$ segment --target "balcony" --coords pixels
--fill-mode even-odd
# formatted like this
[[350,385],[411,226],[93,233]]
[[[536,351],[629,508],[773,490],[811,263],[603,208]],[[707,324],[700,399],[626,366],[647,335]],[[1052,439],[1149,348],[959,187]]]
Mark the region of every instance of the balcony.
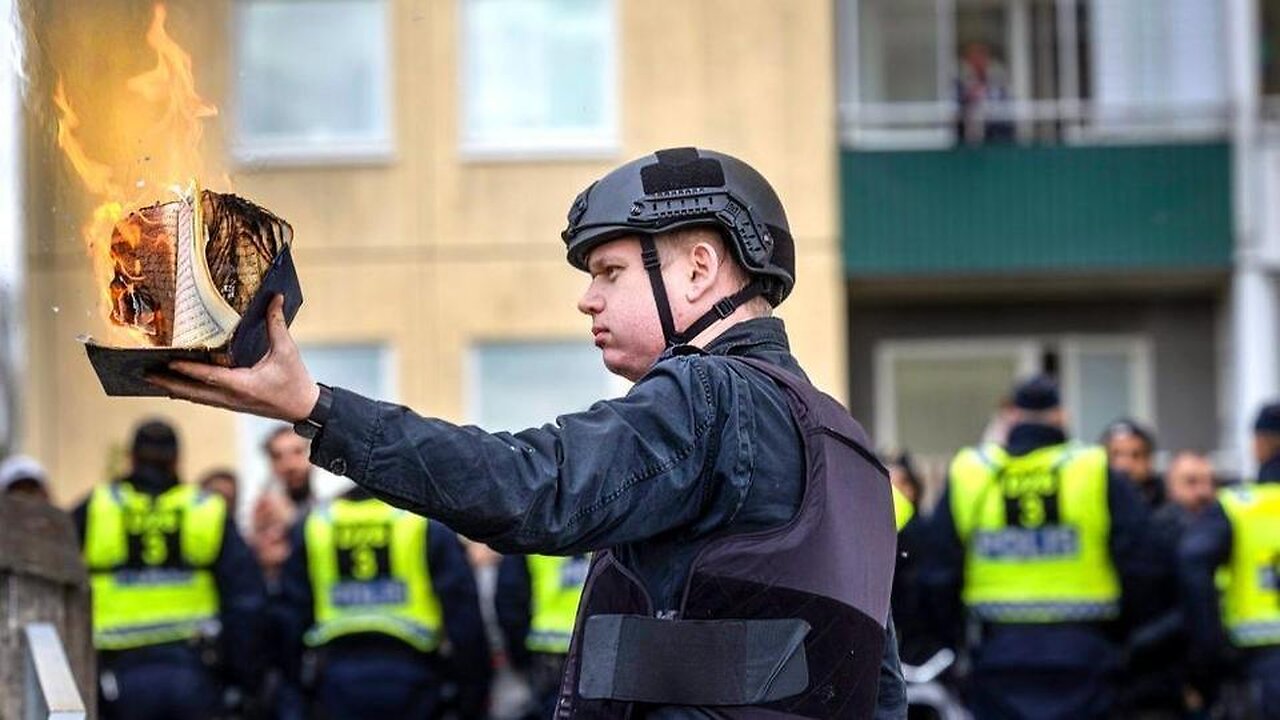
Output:
[[851,280],[938,275],[996,275],[1057,271],[1075,272],[1215,270],[1230,267],[1232,252],[1230,150],[1224,142],[1089,146],[981,146],[922,151],[844,149],[841,154],[841,196],[845,268]]
[[908,279],[922,277],[994,277],[1032,274],[1213,273],[1229,268],[1232,260],[1231,127],[1224,9],[1216,0],[839,0],[841,196],[845,265],[850,279]]

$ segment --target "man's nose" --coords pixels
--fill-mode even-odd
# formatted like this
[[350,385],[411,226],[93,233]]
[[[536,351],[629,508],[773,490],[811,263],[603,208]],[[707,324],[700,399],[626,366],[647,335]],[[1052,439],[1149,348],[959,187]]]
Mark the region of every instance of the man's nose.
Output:
[[586,315],[593,316],[602,311],[603,302],[598,293],[594,292],[591,285],[584,291],[577,304],[577,309],[582,313]]

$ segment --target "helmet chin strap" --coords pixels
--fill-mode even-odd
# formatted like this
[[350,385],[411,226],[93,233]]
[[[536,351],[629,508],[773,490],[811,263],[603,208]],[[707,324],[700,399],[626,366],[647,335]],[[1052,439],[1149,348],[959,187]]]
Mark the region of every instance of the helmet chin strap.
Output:
[[682,331],[676,332],[673,317],[661,271],[660,259],[655,239],[648,235],[642,235],[640,239],[643,265],[648,274],[667,348],[688,343],[717,321],[727,318],[739,307],[750,300],[763,294],[764,286],[758,279],[754,279],[737,292],[716,302],[714,306]]

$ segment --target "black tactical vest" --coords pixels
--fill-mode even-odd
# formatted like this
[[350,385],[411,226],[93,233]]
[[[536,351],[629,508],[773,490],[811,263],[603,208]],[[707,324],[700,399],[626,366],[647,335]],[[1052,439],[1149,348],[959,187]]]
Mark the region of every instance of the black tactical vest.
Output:
[[803,440],[806,462],[805,487],[798,513],[782,527],[714,539],[694,558],[677,618],[658,618],[643,584],[608,551],[596,553],[586,582],[562,682],[556,720],[642,717],[648,707],[691,704],[725,718],[868,718],[874,711],[885,640],[896,548],[894,513],[887,473],[870,450],[867,434],[840,404],[801,378],[759,360],[731,357],[765,374],[783,388]]

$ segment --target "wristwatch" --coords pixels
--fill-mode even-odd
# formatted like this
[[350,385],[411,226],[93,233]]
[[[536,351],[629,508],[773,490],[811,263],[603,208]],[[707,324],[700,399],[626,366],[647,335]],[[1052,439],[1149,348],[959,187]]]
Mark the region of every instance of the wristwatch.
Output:
[[332,391],[330,387],[317,382],[319,393],[316,403],[307,418],[294,424],[293,429],[299,435],[309,440],[314,439],[323,428],[329,417],[332,405]]

